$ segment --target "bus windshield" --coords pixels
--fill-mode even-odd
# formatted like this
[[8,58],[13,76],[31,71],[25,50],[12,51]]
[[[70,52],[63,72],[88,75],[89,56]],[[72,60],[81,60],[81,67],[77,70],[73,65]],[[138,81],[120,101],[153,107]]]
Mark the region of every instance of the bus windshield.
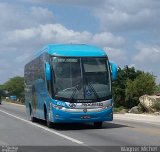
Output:
[[61,99],[70,102],[88,102],[101,101],[106,99],[111,96],[111,91],[109,67],[107,58],[93,58],[89,57],[81,58],[57,57],[53,57],[52,64],[53,64],[54,78],[53,85],[54,91],[54,95],[55,99]]

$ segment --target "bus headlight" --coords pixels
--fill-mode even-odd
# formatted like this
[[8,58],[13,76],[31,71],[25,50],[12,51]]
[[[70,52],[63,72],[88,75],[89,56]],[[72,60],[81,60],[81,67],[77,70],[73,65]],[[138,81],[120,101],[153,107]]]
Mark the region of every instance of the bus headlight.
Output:
[[64,107],[63,106],[52,104],[52,107],[58,110],[60,110]]

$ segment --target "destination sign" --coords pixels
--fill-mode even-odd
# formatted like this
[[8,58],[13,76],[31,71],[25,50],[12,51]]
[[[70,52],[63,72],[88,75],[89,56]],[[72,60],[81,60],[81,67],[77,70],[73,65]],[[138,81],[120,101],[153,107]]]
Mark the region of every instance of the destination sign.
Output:
[[72,58],[57,58],[53,61],[56,62],[66,62],[64,63],[69,62],[75,63],[78,62],[78,59]]

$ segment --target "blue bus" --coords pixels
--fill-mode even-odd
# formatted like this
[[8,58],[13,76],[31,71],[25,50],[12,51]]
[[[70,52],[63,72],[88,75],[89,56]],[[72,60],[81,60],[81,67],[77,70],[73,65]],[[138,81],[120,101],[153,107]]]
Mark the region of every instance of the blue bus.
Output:
[[25,94],[26,112],[30,115],[31,121],[35,121],[37,118],[40,119],[45,120],[48,127],[52,127],[52,125],[57,123],[84,122],[92,122],[95,127],[101,127],[104,121],[113,121],[113,115],[112,86],[112,81],[116,79],[117,72],[117,68],[115,64],[109,62],[107,55],[105,51],[97,47],[89,45],[81,44],[49,44],[38,52],[29,63],[25,65],[24,73],[25,83]]

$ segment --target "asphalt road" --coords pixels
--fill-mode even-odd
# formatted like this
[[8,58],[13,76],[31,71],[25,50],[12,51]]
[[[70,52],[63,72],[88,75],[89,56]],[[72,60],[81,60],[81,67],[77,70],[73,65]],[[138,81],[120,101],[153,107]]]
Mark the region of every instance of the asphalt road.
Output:
[[[71,149],[67,149],[66,151],[70,151],[75,150],[74,146],[84,146],[88,148],[87,152],[92,151],[96,151],[103,150],[103,148],[98,146],[137,146],[141,145],[146,146],[160,146],[160,124],[158,123],[152,124],[138,121],[128,120],[115,119],[111,122],[105,122],[101,129],[94,129],[93,124],[61,124],[52,129],[48,129],[43,121],[38,121],[40,122],[34,123],[30,122],[29,118],[26,114],[24,106],[17,105],[3,102],[0,106],[0,146],[6,145],[27,146],[70,146]],[[76,149],[82,152],[84,150],[80,148]],[[99,147],[92,147],[97,146]]]

